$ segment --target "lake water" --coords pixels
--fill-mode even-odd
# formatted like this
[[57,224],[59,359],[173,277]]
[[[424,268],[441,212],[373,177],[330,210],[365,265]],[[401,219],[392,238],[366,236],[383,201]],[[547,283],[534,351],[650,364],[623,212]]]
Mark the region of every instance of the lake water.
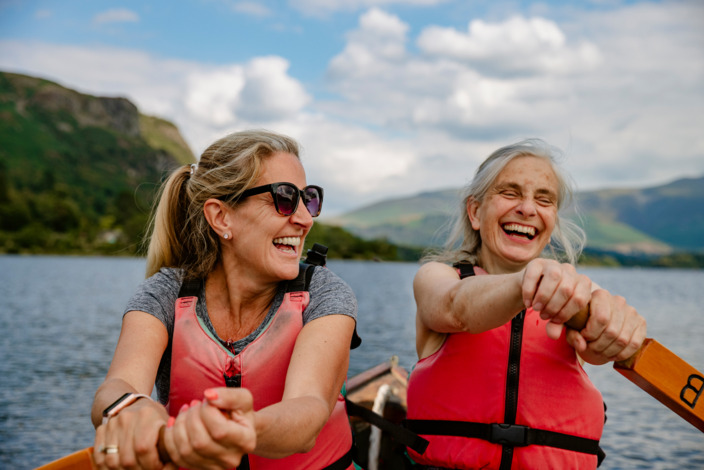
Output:
[[[94,392],[106,373],[118,336],[123,306],[143,277],[144,259],[87,257],[34,257],[0,256],[0,468],[30,469],[92,444],[93,429],[88,416]],[[602,469],[704,469],[704,434],[663,406],[608,366],[586,368],[603,395],[608,406],[608,420],[602,441],[607,457]],[[586,268],[581,270],[601,285],[627,298],[649,322],[649,334],[699,370],[704,370],[704,271],[637,269]],[[414,333],[414,306],[411,283],[418,266],[412,263],[387,263],[332,261],[328,265],[351,285],[359,300],[359,332],[363,339],[362,347],[351,352],[350,376],[398,354],[402,366],[409,370],[415,362]]]

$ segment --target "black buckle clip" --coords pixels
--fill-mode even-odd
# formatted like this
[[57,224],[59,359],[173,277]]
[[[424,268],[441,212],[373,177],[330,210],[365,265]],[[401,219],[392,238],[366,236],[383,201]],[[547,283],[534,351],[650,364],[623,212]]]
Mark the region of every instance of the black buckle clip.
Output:
[[489,442],[504,445],[516,447],[527,446],[528,444],[528,431],[530,428],[526,426],[520,425],[501,423],[492,423],[490,429]]

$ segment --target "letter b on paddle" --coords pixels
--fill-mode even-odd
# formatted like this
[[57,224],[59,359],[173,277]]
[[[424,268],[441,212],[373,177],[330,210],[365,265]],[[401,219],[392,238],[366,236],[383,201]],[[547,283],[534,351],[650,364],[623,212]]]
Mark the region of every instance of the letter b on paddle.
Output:
[[[700,376],[696,374],[691,374],[688,378],[687,384],[681,391],[680,395],[680,399],[685,403],[690,406],[690,408],[694,409],[696,405],[698,400],[702,394],[704,390],[704,377]],[[692,400],[688,400],[687,396],[691,396],[693,395]],[[698,384],[695,387],[695,383]]]

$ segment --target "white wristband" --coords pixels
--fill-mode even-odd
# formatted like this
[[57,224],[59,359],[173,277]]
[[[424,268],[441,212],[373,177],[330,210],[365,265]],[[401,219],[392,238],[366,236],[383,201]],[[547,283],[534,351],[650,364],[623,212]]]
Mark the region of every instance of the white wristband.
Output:
[[109,406],[103,411],[103,415],[102,424],[107,423],[110,418],[118,414],[120,411],[136,401],[141,398],[146,398],[151,400],[151,397],[149,395],[137,393],[126,393],[119,398]]

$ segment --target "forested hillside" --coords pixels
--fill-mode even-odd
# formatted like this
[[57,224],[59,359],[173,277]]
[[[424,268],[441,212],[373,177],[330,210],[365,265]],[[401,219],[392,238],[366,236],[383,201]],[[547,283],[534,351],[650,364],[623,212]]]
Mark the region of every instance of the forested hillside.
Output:
[[95,97],[79,93],[49,81],[16,74],[0,73],[0,252],[76,253],[110,253],[134,254],[138,252],[138,241],[147,221],[153,195],[164,174],[178,165],[195,161],[194,156],[173,124],[140,114],[136,106],[124,98]]

